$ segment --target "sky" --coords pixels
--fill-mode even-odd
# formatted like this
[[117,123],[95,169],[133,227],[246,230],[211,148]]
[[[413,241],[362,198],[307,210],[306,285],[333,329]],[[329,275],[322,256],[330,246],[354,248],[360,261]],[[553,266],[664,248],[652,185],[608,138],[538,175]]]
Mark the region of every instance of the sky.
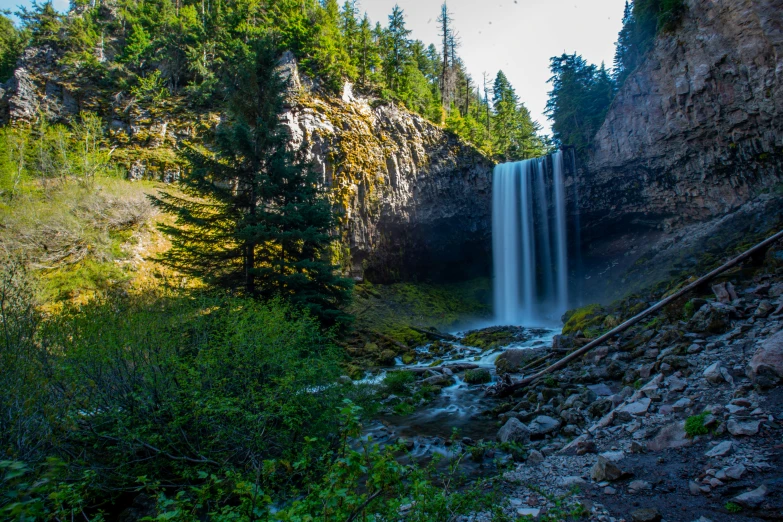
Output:
[[[597,64],[604,62],[610,68],[614,55],[614,43],[621,28],[625,0],[448,0],[448,6],[462,43],[459,53],[474,81],[481,81],[484,71],[493,79],[498,70],[503,70],[516,89],[518,95],[546,134],[551,125],[544,114],[549,89],[549,58],[560,54],[578,52],[589,62]],[[359,9],[367,13],[373,22],[379,21],[385,26],[395,2],[405,11],[407,27],[412,31],[411,37],[427,43],[438,43],[437,17],[443,0],[359,0]],[[0,9],[15,10],[16,4],[30,5],[26,0],[0,0]],[[54,0],[55,7],[64,11],[68,6],[68,0]]]

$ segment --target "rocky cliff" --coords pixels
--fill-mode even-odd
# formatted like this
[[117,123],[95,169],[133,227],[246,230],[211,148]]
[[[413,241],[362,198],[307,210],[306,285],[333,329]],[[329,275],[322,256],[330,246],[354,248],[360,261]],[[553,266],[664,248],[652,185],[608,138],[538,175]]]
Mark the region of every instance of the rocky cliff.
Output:
[[[293,147],[302,147],[308,159],[319,172],[341,216],[338,234],[342,240],[333,254],[346,273],[358,279],[367,277],[378,283],[404,279],[443,280],[489,274],[491,258],[491,161],[450,133],[396,104],[353,94],[349,84],[341,97],[326,94],[313,87],[313,82],[299,76],[292,54],[286,53],[281,64],[282,73],[290,79],[289,107],[282,117],[291,132]],[[173,97],[152,101],[127,93],[104,92],[90,77],[69,77],[58,64],[61,52],[48,46],[26,50],[11,80],[0,88],[0,122],[32,121],[42,114],[50,121],[69,121],[83,111],[95,111],[106,120],[114,160],[126,167],[130,179],[153,178],[167,181],[177,177],[182,166],[176,152],[181,140],[197,138],[220,120],[219,113],[190,109],[186,97]]]
[[688,0],[685,17],[677,31],[660,35],[647,59],[628,79],[616,97],[599,132],[582,180],[584,224],[599,236],[600,229],[621,221],[666,230],[686,223],[720,216],[735,209],[761,191],[780,182],[783,162],[783,0]]
[[[718,249],[721,236],[725,241],[755,231],[756,225],[773,226],[780,216],[780,185],[783,175],[783,0],[686,0],[687,11],[677,30],[659,35],[649,56],[630,76],[617,95],[597,136],[587,163],[580,170],[579,183],[583,230],[589,272],[601,279],[624,279],[624,291],[651,282],[648,276],[632,284],[626,269],[663,276],[701,253],[709,241]],[[765,198],[763,206],[753,202],[764,191],[778,197]],[[681,238],[689,237],[687,250],[682,248]],[[615,281],[611,295],[617,297]]]

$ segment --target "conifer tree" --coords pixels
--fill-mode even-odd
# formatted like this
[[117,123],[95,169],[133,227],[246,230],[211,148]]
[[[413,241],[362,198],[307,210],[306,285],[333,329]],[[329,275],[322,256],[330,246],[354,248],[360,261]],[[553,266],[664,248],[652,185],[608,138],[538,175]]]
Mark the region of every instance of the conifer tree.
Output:
[[493,129],[494,144],[493,148],[498,155],[507,161],[524,159],[540,155],[545,151],[537,132],[540,128],[532,119],[528,109],[523,105],[519,103],[519,99],[509,80],[503,72],[499,71],[496,77],[493,88],[493,104],[494,108]]
[[317,185],[317,175],[287,148],[288,136],[278,117],[283,107],[283,83],[276,71],[277,57],[274,48],[267,42],[258,42],[248,63],[240,67],[230,100],[228,121],[219,125],[209,149],[191,144],[185,154],[192,168],[182,181],[185,197],[166,192],[154,200],[158,207],[177,216],[176,224],[162,228],[172,238],[172,248],[161,258],[164,262],[188,274],[200,277],[213,286],[235,290],[264,300],[279,295],[330,323],[345,317],[338,307],[349,297],[350,281],[335,275],[335,268],[328,259],[333,217],[330,204]]
[[328,87],[335,91],[340,89],[343,78],[355,79],[356,73],[347,50],[343,34],[341,30],[341,15],[337,0],[326,0],[324,6],[319,12],[316,27],[316,35],[313,53],[313,60],[318,71]]
[[406,28],[403,11],[396,3],[389,18],[387,55],[384,65],[389,88],[393,90],[399,86],[406,66],[410,57],[410,42],[408,38],[411,31]]
[[358,36],[359,51],[358,74],[361,85],[365,87],[376,81],[376,74],[381,64],[381,59],[379,50],[380,44],[374,33],[367,14],[365,14],[359,26],[359,38]]

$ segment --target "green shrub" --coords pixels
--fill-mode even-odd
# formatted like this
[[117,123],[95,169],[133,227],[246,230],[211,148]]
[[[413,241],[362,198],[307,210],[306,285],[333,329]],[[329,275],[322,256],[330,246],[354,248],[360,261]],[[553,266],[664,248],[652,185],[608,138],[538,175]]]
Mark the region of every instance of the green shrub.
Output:
[[690,417],[686,420],[685,427],[686,434],[690,437],[694,437],[700,435],[705,435],[709,433],[709,429],[703,424],[710,412],[702,412],[704,413]]
[[724,507],[730,513],[738,513],[742,511],[742,506],[739,505],[733,502],[727,502]]
[[383,385],[387,392],[399,395],[401,395],[409,393],[409,386],[414,383],[415,379],[413,372],[407,371],[394,371],[386,374],[383,381]]
[[491,382],[492,378],[489,370],[482,368],[477,368],[479,369],[467,370],[465,373],[465,382],[469,384],[482,384],[486,383]]

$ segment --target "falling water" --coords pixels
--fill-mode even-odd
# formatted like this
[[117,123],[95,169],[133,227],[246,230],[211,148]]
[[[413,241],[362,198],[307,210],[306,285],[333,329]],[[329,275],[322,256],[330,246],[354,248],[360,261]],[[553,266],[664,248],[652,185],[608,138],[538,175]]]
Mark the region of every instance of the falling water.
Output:
[[566,217],[566,199],[564,181],[564,160],[562,151],[547,157],[498,165],[493,172],[493,241],[495,313],[497,321],[504,324],[518,324],[531,325],[557,320],[568,307],[569,299],[568,276],[568,241]]

